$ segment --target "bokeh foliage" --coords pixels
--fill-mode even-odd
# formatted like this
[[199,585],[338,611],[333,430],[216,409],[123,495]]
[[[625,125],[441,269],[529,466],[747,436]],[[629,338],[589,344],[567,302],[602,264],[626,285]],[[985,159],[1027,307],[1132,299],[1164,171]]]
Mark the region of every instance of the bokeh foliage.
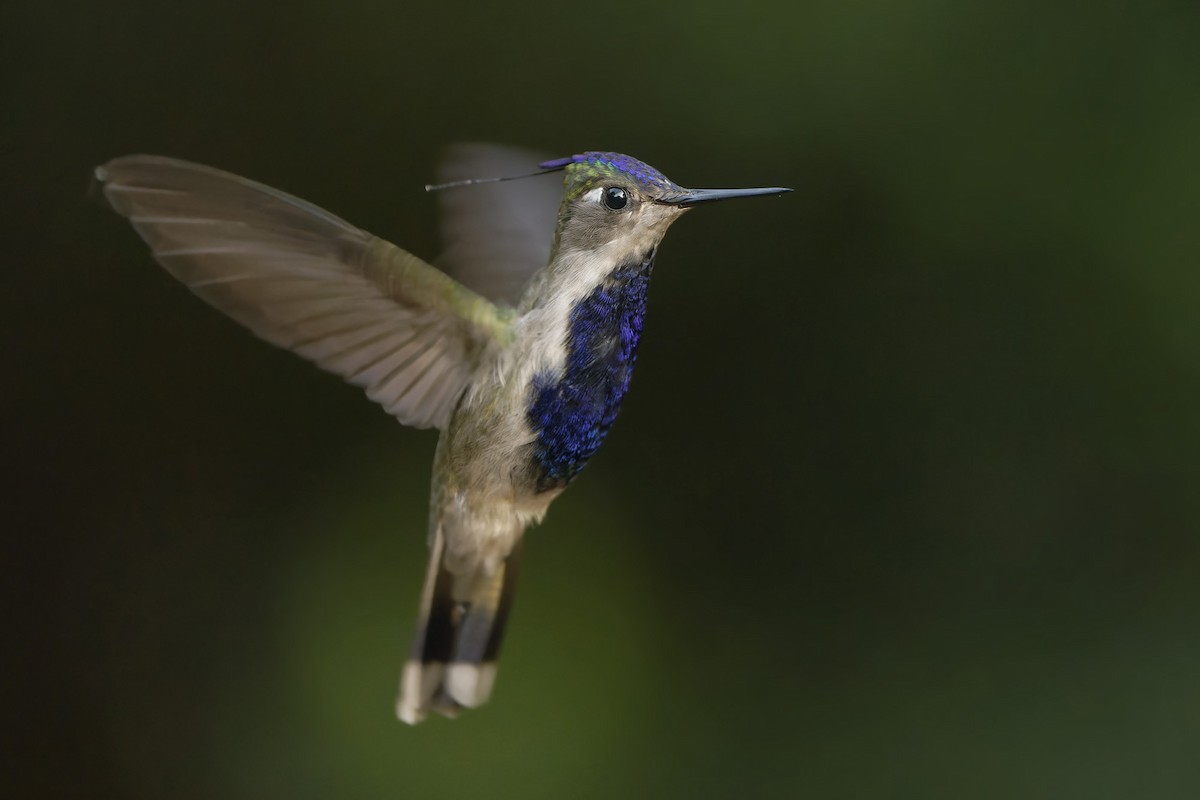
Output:
[[[5,6],[4,132],[6,425],[11,677],[4,682],[13,796],[186,797],[1195,797],[1200,791],[1200,269],[1200,7],[1193,2],[916,2],[480,4],[31,2]],[[444,142],[491,139],[561,153],[610,148],[642,157],[685,185],[794,185],[791,197],[698,210],[676,226],[661,251],[637,379],[608,445],[532,537],[496,695],[485,710],[409,730],[389,710],[420,587],[431,434],[402,430],[349,387],[247,336],[158,271],[125,223],[87,198],[91,167],[123,152],[156,152],[210,163],[294,192],[428,257],[437,254],[431,201],[421,189]]]

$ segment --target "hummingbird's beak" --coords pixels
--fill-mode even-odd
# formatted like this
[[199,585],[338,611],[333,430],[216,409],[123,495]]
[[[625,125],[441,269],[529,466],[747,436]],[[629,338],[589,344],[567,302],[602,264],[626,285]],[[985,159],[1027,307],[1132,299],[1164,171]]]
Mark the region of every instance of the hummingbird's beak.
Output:
[[672,193],[655,199],[656,202],[685,208],[704,203],[734,198],[760,196],[778,195],[793,191],[792,189],[779,187],[761,188],[719,189],[685,189],[681,187],[678,192]]

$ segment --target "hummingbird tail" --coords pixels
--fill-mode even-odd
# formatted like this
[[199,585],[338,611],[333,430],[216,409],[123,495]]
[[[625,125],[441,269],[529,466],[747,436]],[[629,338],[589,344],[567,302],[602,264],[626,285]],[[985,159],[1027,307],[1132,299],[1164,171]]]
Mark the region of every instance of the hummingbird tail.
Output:
[[464,708],[474,708],[487,701],[495,678],[496,662],[514,592],[520,553],[519,541],[504,562],[491,569],[483,565],[466,574],[452,572],[446,564],[443,532],[440,524],[435,533],[421,604],[417,633],[402,675],[397,711],[399,719],[409,724],[421,722],[431,709],[451,718]]

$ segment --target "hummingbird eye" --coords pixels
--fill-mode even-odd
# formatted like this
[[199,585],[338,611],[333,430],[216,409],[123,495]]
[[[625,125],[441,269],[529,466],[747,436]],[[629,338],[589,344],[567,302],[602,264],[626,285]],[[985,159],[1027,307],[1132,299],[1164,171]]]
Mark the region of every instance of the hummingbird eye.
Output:
[[604,189],[602,193],[602,201],[607,208],[614,210],[620,210],[626,207],[628,203],[628,193],[623,189],[615,186],[611,186]]

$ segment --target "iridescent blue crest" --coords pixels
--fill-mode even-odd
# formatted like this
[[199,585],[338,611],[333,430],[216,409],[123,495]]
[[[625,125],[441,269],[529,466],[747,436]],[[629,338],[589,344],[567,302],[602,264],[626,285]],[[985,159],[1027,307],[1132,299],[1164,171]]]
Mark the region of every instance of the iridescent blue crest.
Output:
[[567,197],[573,197],[587,190],[600,181],[620,175],[632,180],[645,189],[660,192],[676,192],[680,188],[656,169],[641,161],[620,153],[591,151],[544,162],[539,165],[544,170],[566,169]]

